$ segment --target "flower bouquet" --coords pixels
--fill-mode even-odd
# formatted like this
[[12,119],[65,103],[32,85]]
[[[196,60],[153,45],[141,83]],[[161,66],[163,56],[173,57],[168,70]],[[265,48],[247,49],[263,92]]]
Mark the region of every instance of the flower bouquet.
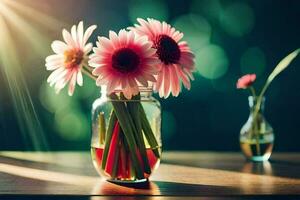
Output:
[[241,148],[247,159],[255,161],[263,161],[268,160],[271,155],[273,146],[274,138],[273,129],[269,123],[265,119],[263,115],[264,103],[265,100],[264,95],[269,86],[276,76],[289,66],[290,62],[299,54],[300,50],[299,48],[291,53],[282,60],[278,64],[273,71],[269,76],[260,93],[258,95],[253,85],[256,79],[256,74],[248,74],[243,76],[238,80],[236,85],[238,89],[249,89],[252,96],[249,97],[250,114],[248,120],[241,130],[240,137],[240,142]]
[[[109,180],[114,181],[126,181],[135,182],[147,180],[150,175],[158,166],[161,155],[160,129],[161,125],[161,111],[159,102],[152,97],[152,91],[159,93],[160,97],[178,96],[181,90],[182,83],[187,90],[191,88],[190,80],[193,80],[194,62],[194,55],[185,41],[181,41],[183,34],[165,22],[161,22],[154,19],[137,19],[138,23],[126,30],[121,30],[117,33],[110,31],[108,37],[99,37],[94,49],[92,43],[86,43],[96,27],[95,25],[89,27],[84,31],[82,22],[73,26],[70,33],[64,29],[62,33],[64,41],[54,41],[51,46],[55,54],[46,57],[46,69],[53,71],[47,80],[55,89],[57,93],[68,84],[68,93],[71,97],[77,84],[83,86],[83,78],[82,73],[95,80],[96,85],[101,87],[102,96],[94,102],[92,112],[92,155],[94,164],[98,172]],[[93,53],[89,54],[92,49]]]

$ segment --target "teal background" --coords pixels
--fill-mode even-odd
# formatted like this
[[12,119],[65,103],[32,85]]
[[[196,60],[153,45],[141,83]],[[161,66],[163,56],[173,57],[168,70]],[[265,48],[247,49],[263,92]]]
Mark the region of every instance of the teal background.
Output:
[[[22,0],[16,0],[14,4],[6,4],[10,12],[0,6],[0,19],[4,25],[0,37],[2,41],[0,51],[0,150],[88,150],[90,141],[90,111],[92,102],[100,95],[98,88],[85,76],[83,88],[77,87],[73,97],[68,97],[65,90],[58,95],[44,82],[49,74],[44,67],[46,56],[52,54],[50,47],[51,42],[56,39],[62,40],[61,31],[64,27],[70,30],[71,26],[83,20],[86,25],[97,24],[98,28],[90,40],[95,43],[97,35],[107,36],[109,30],[117,31],[133,24],[136,17],[151,17],[169,22],[185,34],[184,40],[188,41],[196,55],[196,72],[191,91],[183,90],[179,97],[160,100],[163,110],[163,145],[165,150],[198,150],[221,151],[239,151],[239,129],[246,121],[249,113],[247,96],[248,92],[235,90],[236,80],[245,73],[257,73],[258,80],[254,87],[259,89],[271,71],[282,58],[300,46],[299,35],[300,1],[260,0],[196,0],[192,1],[172,0],[165,1],[153,0],[126,0],[122,1],[112,0]],[[275,151],[300,151],[299,121],[300,101],[299,67],[300,59],[298,58],[274,81],[266,94],[265,116],[275,130]],[[11,51],[13,44],[16,51]],[[13,87],[14,78],[17,86]]]

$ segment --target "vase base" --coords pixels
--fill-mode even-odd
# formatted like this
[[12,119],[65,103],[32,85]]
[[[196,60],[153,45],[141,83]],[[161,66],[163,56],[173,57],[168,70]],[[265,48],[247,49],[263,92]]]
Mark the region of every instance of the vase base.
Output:
[[130,186],[131,185],[140,184],[144,183],[144,184],[149,182],[149,180],[147,179],[131,180],[125,180],[113,179],[109,179],[106,181],[113,183],[122,185],[126,185]]
[[271,155],[271,153],[267,154],[266,154],[262,156],[253,156],[249,158],[248,159],[248,160],[256,162],[261,162],[268,161]]

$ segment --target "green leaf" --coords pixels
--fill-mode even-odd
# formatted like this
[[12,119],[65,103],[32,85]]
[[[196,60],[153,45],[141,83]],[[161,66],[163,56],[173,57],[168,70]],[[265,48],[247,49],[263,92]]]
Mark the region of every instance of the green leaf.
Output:
[[300,50],[299,48],[291,53],[279,62],[278,64],[273,71],[269,76],[259,96],[257,106],[258,108],[260,105],[260,103],[264,94],[272,81],[273,81],[276,76],[289,66],[289,65],[296,57],[299,54]]
[[296,57],[299,54],[300,50],[300,49],[298,49],[294,51],[287,56],[278,63],[278,64],[273,71],[269,76],[267,80],[268,83],[270,84],[276,76],[289,66],[289,65]]
[[300,48],[298,48],[283,59],[280,61],[273,71],[269,76],[259,96],[258,97],[257,102],[255,106],[255,109],[253,113],[253,120],[255,121],[261,106],[264,94],[272,81],[273,81],[275,77],[288,67],[290,63],[294,60],[299,53],[300,52]]

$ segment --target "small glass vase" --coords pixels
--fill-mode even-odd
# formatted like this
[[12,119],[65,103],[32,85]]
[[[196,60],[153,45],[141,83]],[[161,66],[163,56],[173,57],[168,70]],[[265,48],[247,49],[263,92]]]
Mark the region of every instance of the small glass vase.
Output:
[[264,109],[265,98],[263,97],[260,107],[255,118],[254,113],[257,99],[252,96],[249,96],[250,115],[247,121],[243,126],[240,132],[240,146],[243,153],[248,160],[255,161],[267,161],[270,157],[272,152],[274,140],[274,136],[273,129],[269,123],[266,120],[263,113]]
[[91,152],[94,166],[99,174],[107,180],[112,182],[125,183],[134,183],[147,181],[152,172],[157,169],[160,163],[161,153],[161,109],[159,101],[152,97],[152,89],[140,89],[139,95],[135,96],[131,99],[127,100],[120,91],[115,91],[112,95],[107,95],[103,90],[100,98],[94,101],[92,111],[92,129]]

